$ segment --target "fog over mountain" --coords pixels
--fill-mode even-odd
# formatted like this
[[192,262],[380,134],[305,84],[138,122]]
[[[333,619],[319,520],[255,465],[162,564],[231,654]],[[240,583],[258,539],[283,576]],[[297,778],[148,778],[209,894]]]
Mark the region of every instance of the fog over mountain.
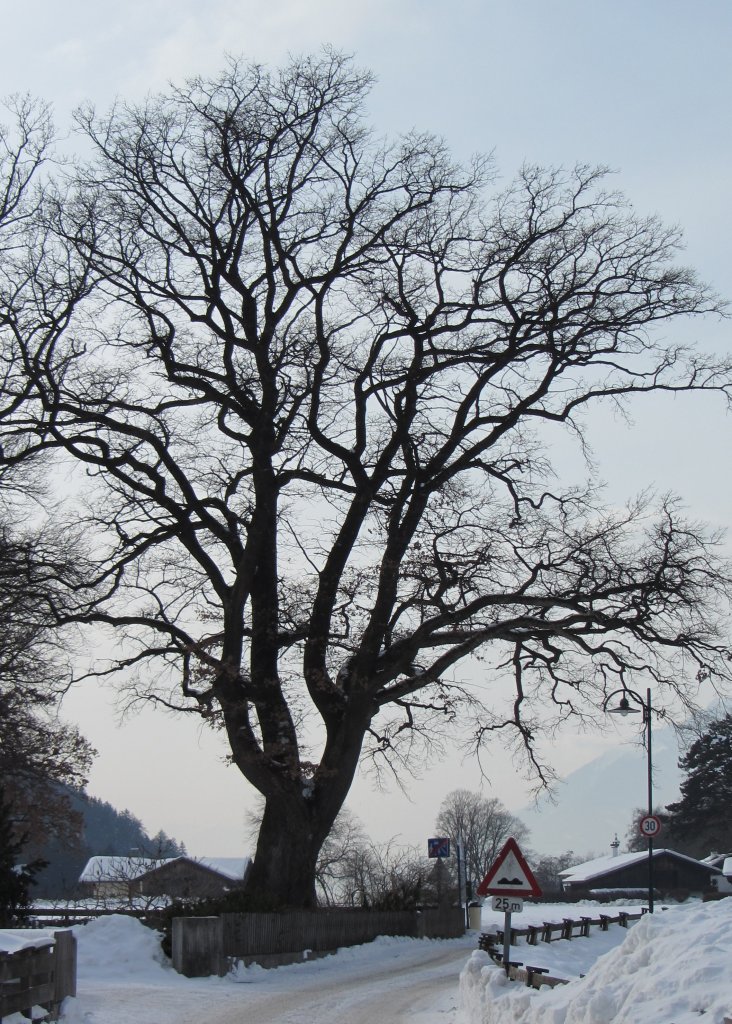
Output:
[[[540,797],[537,803],[516,811],[517,815],[531,830],[530,848],[542,854],[557,854],[570,850],[583,857],[587,854],[600,855],[610,852],[610,845],[617,833],[622,850],[635,808],[647,806],[647,759],[643,746],[630,744],[608,751],[571,773],[555,788],[554,803],[546,796]],[[682,773],[678,767],[679,745],[676,733],[671,729],[659,729],[652,734],[654,806],[662,806],[677,799]],[[663,834],[658,843],[663,846]]]

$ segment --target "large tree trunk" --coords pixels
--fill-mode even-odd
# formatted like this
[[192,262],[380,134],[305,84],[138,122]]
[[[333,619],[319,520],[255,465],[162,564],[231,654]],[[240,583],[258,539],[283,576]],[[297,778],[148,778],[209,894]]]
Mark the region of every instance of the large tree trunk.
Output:
[[315,872],[318,854],[333,822],[316,822],[314,812],[306,800],[292,801],[269,799],[266,804],[259,834],[255,858],[246,885],[246,890],[254,899],[261,898],[263,906],[312,908],[316,905]]
[[[346,799],[358,766],[363,738],[370,719],[367,702],[353,700],[349,712],[330,733],[320,765],[313,778],[306,784],[302,778],[295,784],[284,785],[281,776],[266,795],[265,808],[260,828],[254,862],[245,889],[255,899],[260,898],[265,905],[309,908],[317,905],[315,882],[317,858]],[[260,792],[265,792],[261,774],[258,779]]]

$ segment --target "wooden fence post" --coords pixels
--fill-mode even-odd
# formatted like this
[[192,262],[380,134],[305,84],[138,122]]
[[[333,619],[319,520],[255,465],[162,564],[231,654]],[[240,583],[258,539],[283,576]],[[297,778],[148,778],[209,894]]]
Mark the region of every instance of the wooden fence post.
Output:
[[223,951],[223,920],[218,917],[187,917],[173,919],[172,938],[172,958],[175,971],[188,977],[201,977],[213,975],[223,976],[226,972],[226,963]]
[[55,966],[54,971],[54,1002],[58,1007],[67,996],[76,996],[77,941],[71,930],[54,931],[55,944],[54,949]]

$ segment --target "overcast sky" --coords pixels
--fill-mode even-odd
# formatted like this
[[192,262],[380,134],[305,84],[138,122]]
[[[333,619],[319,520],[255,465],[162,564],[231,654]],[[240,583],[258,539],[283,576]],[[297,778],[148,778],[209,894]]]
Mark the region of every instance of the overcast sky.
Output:
[[[376,127],[391,134],[415,127],[443,134],[458,157],[492,150],[503,179],[510,178],[523,161],[542,164],[600,163],[617,171],[614,182],[640,210],[684,227],[687,261],[722,294],[732,298],[732,207],[729,190],[732,161],[732,4],[727,0],[506,0],[455,0],[449,5],[431,0],[170,0],[128,0],[114,5],[103,0],[26,0],[13,4],[3,3],[3,59],[0,63],[0,96],[26,91],[53,101],[59,126],[68,126],[73,106],[88,99],[104,108],[117,97],[138,99],[171,81],[220,69],[226,52],[269,64],[329,44],[350,53],[378,76],[369,109]],[[254,800],[237,772],[222,765],[223,746],[191,724],[148,712],[117,726],[110,694],[88,686],[71,694],[65,707],[100,751],[89,790],[141,817],[150,830],[163,828],[201,855],[237,855],[245,845],[244,811]],[[646,486],[682,493],[694,514],[725,528],[732,522],[731,421],[713,396],[655,400],[634,411],[634,425],[598,418],[590,423],[591,439],[612,500],[620,501]],[[443,796],[455,786],[479,787],[479,771],[456,755],[441,762],[410,787],[411,800],[397,789],[376,795],[365,780],[358,783],[351,804],[378,840],[397,834],[423,845]],[[557,767],[566,772],[619,740],[614,735],[559,738],[553,753]],[[499,751],[489,765],[490,790],[516,809],[526,800],[526,785]],[[730,351],[730,324],[683,325],[682,337],[699,337],[707,347]],[[567,848],[603,850],[613,837],[585,836],[579,822],[577,836],[567,836]],[[643,802],[643,778],[630,806]]]

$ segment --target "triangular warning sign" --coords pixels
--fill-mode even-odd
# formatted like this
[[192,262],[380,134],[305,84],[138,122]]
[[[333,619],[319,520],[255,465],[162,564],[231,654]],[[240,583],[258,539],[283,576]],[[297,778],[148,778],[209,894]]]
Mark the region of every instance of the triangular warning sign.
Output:
[[542,892],[514,838],[509,838],[494,863],[477,889],[477,894],[481,896],[492,895],[503,895],[527,897],[540,897]]

